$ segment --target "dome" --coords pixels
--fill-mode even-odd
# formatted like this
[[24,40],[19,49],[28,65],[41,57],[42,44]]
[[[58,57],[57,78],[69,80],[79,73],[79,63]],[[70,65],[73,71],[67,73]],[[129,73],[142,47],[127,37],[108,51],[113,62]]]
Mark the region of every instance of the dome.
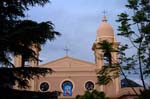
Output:
[[102,39],[107,40],[108,38],[114,40],[114,33],[113,29],[111,25],[107,23],[107,20],[105,16],[104,15],[102,22],[98,28],[97,31],[97,37]]

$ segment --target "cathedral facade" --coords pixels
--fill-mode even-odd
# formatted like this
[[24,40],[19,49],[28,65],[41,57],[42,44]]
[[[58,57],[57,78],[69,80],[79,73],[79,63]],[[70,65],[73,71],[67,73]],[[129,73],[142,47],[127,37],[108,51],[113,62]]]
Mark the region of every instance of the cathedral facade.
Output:
[[[96,39],[93,44],[92,49],[94,53],[95,59],[95,63],[92,63],[78,59],[71,57],[66,55],[66,56],[56,60],[46,63],[47,64],[38,65],[38,62],[34,61],[33,60],[29,62],[32,67],[37,66],[41,67],[50,68],[54,71],[52,74],[49,74],[44,77],[36,78],[35,79],[31,81],[31,86],[30,90],[36,91],[40,91],[44,92],[49,91],[61,91],[61,95],[57,98],[62,99],[74,99],[78,95],[83,95],[86,90],[93,90],[95,89],[99,91],[104,91],[109,98],[112,99],[134,99],[135,95],[134,91],[129,87],[127,86],[123,86],[124,82],[121,81],[120,77],[116,78],[106,85],[98,85],[97,82],[97,71],[101,70],[104,65],[104,54],[105,54],[102,50],[95,48],[97,47],[99,42],[101,42],[105,40],[109,42],[113,43],[113,48],[117,49],[120,43],[116,40],[113,29],[111,25],[107,23],[107,20],[105,16],[104,16],[100,25],[97,30],[97,34]],[[14,61],[16,66],[20,66],[21,64],[21,56],[15,56]],[[118,53],[116,52],[111,53],[111,54],[113,58],[116,63],[118,62]],[[37,58],[38,56],[39,51],[35,45],[34,44],[33,48],[37,53]],[[136,85],[135,90],[139,91],[140,86]]]

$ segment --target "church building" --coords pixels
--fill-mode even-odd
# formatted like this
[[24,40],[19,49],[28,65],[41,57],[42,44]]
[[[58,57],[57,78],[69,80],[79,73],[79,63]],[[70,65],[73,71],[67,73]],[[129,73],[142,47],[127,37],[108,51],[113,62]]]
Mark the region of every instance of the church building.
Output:
[[[31,86],[30,90],[37,91],[44,91],[42,92],[51,91],[61,91],[61,95],[57,98],[60,99],[74,99],[78,95],[83,95],[86,90],[93,90],[95,89],[99,91],[103,91],[105,92],[107,97],[111,99],[133,99],[135,98],[135,94],[131,87],[128,87],[126,80],[121,80],[120,76],[119,78],[114,79],[106,85],[98,85],[97,82],[97,71],[99,71],[105,63],[104,59],[105,55],[105,54],[102,50],[95,48],[97,47],[99,42],[101,42],[105,40],[111,43],[113,43],[113,48],[117,49],[120,43],[118,42],[117,41],[112,27],[107,21],[106,17],[104,16],[101,23],[97,30],[96,39],[97,40],[93,41],[93,46],[91,45],[95,58],[95,63],[93,63],[74,58],[67,55],[66,56],[47,63],[46,64],[38,65],[38,62],[34,61],[33,60],[29,62],[30,65],[34,67],[36,66],[40,67],[51,68],[54,72],[51,74],[49,74],[44,77],[37,78],[32,81],[31,82]],[[15,56],[14,61],[16,66],[20,66],[21,62],[21,56]],[[118,53],[116,52],[112,52],[111,55],[116,63],[118,62]],[[133,86],[136,91],[138,92],[141,87],[141,86],[136,83],[132,81],[129,82],[133,82],[135,86]],[[38,58],[39,50],[36,45],[32,48],[37,52],[37,56]]]

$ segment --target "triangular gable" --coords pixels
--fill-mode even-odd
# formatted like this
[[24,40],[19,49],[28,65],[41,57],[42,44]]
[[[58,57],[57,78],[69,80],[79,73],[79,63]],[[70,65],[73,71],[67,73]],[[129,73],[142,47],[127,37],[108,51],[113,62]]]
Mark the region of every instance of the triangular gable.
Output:
[[74,67],[78,67],[78,65],[83,66],[87,66],[85,67],[89,66],[93,66],[92,67],[96,65],[94,64],[89,62],[74,58],[67,56],[62,58],[46,63],[47,64],[43,64],[40,66],[49,67],[67,67],[71,65],[72,67],[76,66]]
[[89,62],[74,58],[67,56],[64,57],[53,61],[52,61],[45,64],[39,65],[43,67],[52,68],[53,70],[60,71],[76,71],[80,70],[81,72],[81,70],[85,71],[89,71],[93,70],[91,71],[95,70],[95,66],[96,68],[95,64]]

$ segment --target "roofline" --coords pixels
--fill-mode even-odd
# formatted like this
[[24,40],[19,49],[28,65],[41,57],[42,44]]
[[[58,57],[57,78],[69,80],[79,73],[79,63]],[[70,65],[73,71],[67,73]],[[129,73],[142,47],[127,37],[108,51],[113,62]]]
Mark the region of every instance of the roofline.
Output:
[[64,57],[56,59],[52,61],[39,65],[40,66],[46,65],[50,63],[53,63],[57,61],[62,60],[66,58],[70,58],[81,62],[87,63],[92,65],[96,65],[95,64],[90,62],[79,59],[68,56],[64,56]]

